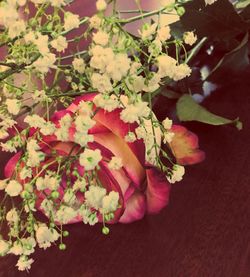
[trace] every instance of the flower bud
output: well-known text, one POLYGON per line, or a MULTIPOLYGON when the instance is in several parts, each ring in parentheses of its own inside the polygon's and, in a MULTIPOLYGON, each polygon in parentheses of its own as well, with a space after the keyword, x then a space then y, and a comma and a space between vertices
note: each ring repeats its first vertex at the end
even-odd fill
POLYGON ((108 235, 110 230, 109 229, 108 227, 104 226, 102 229, 102 233, 106 235, 108 235))

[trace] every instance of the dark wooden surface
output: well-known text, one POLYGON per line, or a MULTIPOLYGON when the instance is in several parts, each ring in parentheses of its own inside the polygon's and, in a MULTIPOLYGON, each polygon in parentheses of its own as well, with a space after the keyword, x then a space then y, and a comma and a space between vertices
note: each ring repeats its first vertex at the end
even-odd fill
MULTIPOLYGON (((156 216, 148 216, 138 222, 127 225, 118 224, 113 226, 109 236, 101 235, 101 225, 91 227, 80 224, 69 226, 70 236, 67 240, 67 252, 59 251, 55 246, 46 251, 40 250, 34 255, 35 261, 29 275, 33 277, 53 276, 82 277, 187 277, 250 277, 250 162, 250 131, 249 127, 250 119, 249 115, 250 107, 250 71, 246 71, 245 75, 240 78, 230 78, 225 85, 205 101, 205 105, 213 111, 231 118, 240 117, 244 123, 244 129, 240 133, 232 127, 214 127, 197 124, 189 124, 188 127, 199 135, 201 148, 205 150, 207 157, 203 163, 188 168, 185 178, 181 183, 174 185, 171 194, 169 206, 156 216)), ((12 256, 0 258, 0 277, 7 277, 29 276, 26 273, 19 273, 14 267, 17 259, 12 256)))

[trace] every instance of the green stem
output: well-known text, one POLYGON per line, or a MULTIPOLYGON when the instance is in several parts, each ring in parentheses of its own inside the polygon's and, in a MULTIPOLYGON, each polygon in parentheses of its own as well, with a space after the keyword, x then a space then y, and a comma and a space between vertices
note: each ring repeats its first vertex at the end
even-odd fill
POLYGON ((207 40, 209 38, 205 37, 203 38, 202 38, 198 44, 191 50, 186 60, 186 63, 190 62, 194 56, 198 53, 204 44, 207 40))
POLYGON ((138 20, 144 19, 144 18, 152 16, 160 13, 167 9, 167 7, 166 7, 156 10, 145 13, 139 14, 141 15, 136 16, 126 19, 121 19, 119 22, 122 24, 126 24, 134 22, 138 20))

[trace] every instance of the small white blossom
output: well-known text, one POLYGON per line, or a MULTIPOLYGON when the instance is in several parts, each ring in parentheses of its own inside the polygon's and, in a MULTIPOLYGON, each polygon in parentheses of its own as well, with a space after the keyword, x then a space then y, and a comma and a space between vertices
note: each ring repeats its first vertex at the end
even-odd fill
POLYGON ((15 223, 18 222, 19 218, 19 216, 15 208, 14 208, 10 210, 9 210, 7 214, 6 215, 6 220, 11 223, 15 223))
POLYGON ((60 209, 57 211, 55 217, 57 221, 63 224, 67 224, 68 223, 72 220, 77 216, 77 212, 71 207, 66 207, 68 206, 61 205, 60 209))
POLYGON ((178 182, 182 180, 183 176, 185 173, 185 168, 182 166, 178 165, 174 165, 172 171, 172 175, 167 177, 168 181, 171 183, 173 183, 178 182))
POLYGON ((184 42, 189 45, 192 46, 197 40, 197 36, 193 33, 195 32, 185 32, 183 36, 184 42))
POLYGON ((59 52, 64 52, 67 47, 68 47, 68 43, 66 38, 62 36, 57 37, 55 40, 54 39, 51 43, 51 46, 59 52))
POLYGON ((107 4, 105 0, 97 0, 96 5, 97 11, 103 11, 107 8, 107 4))
POLYGON ((17 196, 21 193, 22 189, 22 185, 18 182, 14 180, 11 180, 7 185, 5 189, 5 191, 9 196, 13 197, 17 196))
POLYGON ((160 28, 159 29, 157 32, 157 37, 161 42, 165 42, 167 40, 171 38, 170 29, 171 28, 167 25, 165 26, 164 26, 160 28))
POLYGON ((95 28, 97 29, 101 26, 102 20, 98 15, 96 15, 92 16, 89 20, 89 24, 91 28, 95 28))
POLYGON ((27 178, 31 178, 32 176, 32 171, 31 169, 27 167, 23 167, 21 171, 20 172, 20 178, 21 180, 25 180, 27 178))
POLYGON ((66 1, 64 0, 50 0, 52 6, 54 7, 58 7, 65 6, 66 5, 66 1))
POLYGON ((109 40, 109 35, 105 32, 101 30, 97 31, 99 32, 93 34, 93 41, 97 44, 101 45, 102 46, 106 46, 108 44, 109 40))
POLYGON ((167 55, 162 55, 157 58, 157 59, 159 70, 158 69, 158 74, 162 77, 168 77, 172 78, 173 74, 173 73, 175 70, 177 61, 171 57, 167 55))
POLYGON ((50 229, 45 225, 40 225, 36 231, 36 239, 39 246, 41 248, 45 249, 51 246, 51 243, 56 242, 54 241, 58 240, 59 236, 58 232, 54 229, 50 229))
POLYGON ((111 112, 117 108, 119 107, 119 102, 116 96, 114 95, 110 95, 112 96, 98 94, 94 97, 93 102, 97 107, 104 108, 102 109, 107 110, 105 111, 111 112))
POLYGON ((18 114, 21 108, 21 104, 19 100, 15 99, 7 99, 5 103, 6 103, 8 112, 11 114, 16 115, 18 114))
POLYGON ((79 115, 75 118, 74 124, 75 122, 76 130, 79 132, 84 132, 88 133, 86 132, 93 127, 96 123, 97 122, 89 117, 90 116, 79 115))
POLYGON ((93 73, 93 75, 91 77, 92 86, 96 89, 101 93, 105 93, 110 92, 113 90, 113 87, 109 77, 105 74, 102 75, 98 73, 93 73))
POLYGON ((65 13, 64 22, 64 27, 65 31, 69 31, 73 29, 78 28, 80 24, 79 15, 71 13, 72 12, 67 12, 65 13))
POLYGON ((132 132, 128 132, 128 133, 125 137, 125 141, 129 143, 131 143, 135 141, 136 141, 136 137, 134 133, 132 132))
POLYGON ((42 128, 46 122, 43 118, 38 115, 34 114, 35 115, 29 115, 24 118, 24 122, 28 124, 29 124, 30 127, 38 128, 42 128))
POLYGON ((12 23, 9 27, 8 31, 8 35, 10 38, 14 38, 20 35, 21 35, 21 33, 25 31, 26 27, 26 26, 24 21, 19 19, 19 20, 12 23))
POLYGON ((165 129, 166 130, 170 130, 172 127, 173 121, 171 120, 167 117, 162 123, 162 124, 165 129))
POLYGON ((19 271, 29 270, 31 268, 31 264, 35 261, 32 259, 28 259, 27 256, 22 255, 22 257, 21 255, 16 265, 17 266, 19 271))
POLYGON ((105 213, 113 212, 117 210, 119 202, 119 193, 117 192, 111 191, 108 195, 104 196, 102 200, 102 212, 105 213))
POLYGON ((78 72, 82 74, 83 73, 84 73, 86 65, 84 60, 80 58, 75 58, 72 63, 74 69, 78 72))
POLYGON ((113 81, 117 82, 121 80, 123 77, 127 76, 128 70, 129 70, 131 61, 126 54, 118 53, 120 54, 115 55, 114 59, 110 61, 106 68, 106 72, 110 77, 113 81))
POLYGON ((56 58, 55 54, 49 53, 42 57, 41 57, 33 63, 33 65, 37 71, 41 72, 42 74, 46 74, 49 70, 51 68, 55 68, 57 67, 53 64, 56 62, 56 58))
POLYGON ((80 154, 80 158, 79 159, 80 165, 84 167, 86 171, 95 169, 98 164, 101 160, 102 159, 101 152, 99 149, 93 150, 89 149, 85 149, 83 153, 80 154))
POLYGON ((165 132, 163 138, 163 142, 166 143, 171 143, 175 135, 173 132, 165 132))
POLYGON ((174 81, 178 81, 184 79, 186 77, 190 76, 191 72, 191 68, 186 64, 181 64, 177 66, 176 67, 173 74, 172 78, 174 81))
POLYGON ((135 75, 133 75, 129 77, 126 80, 126 84, 130 91, 137 93, 142 91, 145 87, 145 81, 144 77, 135 75))
POLYGON ((152 36, 155 32, 157 27, 157 23, 154 23, 151 25, 147 23, 143 25, 142 30, 140 30, 138 31, 142 39, 143 40, 147 40, 145 39, 151 40, 152 38, 152 36))
POLYGON ((206 5, 211 5, 217 1, 218 0, 205 0, 206 5))
POLYGON ((103 198, 106 194, 106 189, 102 188, 98 186, 92 186, 94 185, 90 186, 89 190, 85 193, 86 203, 88 206, 94 208, 98 210, 99 209, 102 207, 102 202, 103 198))
POLYGON ((43 35, 40 33, 38 33, 36 38, 32 41, 36 46, 39 52, 43 56, 49 55, 50 54, 49 50, 49 46, 48 43, 49 39, 48 35, 43 35))
POLYGON ((63 201, 67 204, 69 205, 73 205, 74 204, 76 200, 76 196, 73 190, 73 189, 70 188, 66 190, 63 197, 63 201))
POLYGON ((90 53, 92 56, 90 62, 90 66, 95 69, 99 69, 101 73, 105 73, 106 72, 106 68, 109 64, 113 60, 115 56, 113 51, 112 48, 108 47, 109 48, 103 48, 103 47, 99 45, 95 45, 95 46, 91 48, 90 53))

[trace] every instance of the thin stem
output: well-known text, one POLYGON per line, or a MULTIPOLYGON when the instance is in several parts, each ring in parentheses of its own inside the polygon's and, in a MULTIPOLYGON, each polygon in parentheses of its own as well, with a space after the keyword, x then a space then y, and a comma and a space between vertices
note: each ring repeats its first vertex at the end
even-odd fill
POLYGON ((166 7, 156 10, 145 13, 143 13, 137 16, 132 17, 127 19, 123 19, 119 21, 122 24, 126 24, 134 22, 138 20, 144 19, 144 18, 152 16, 160 13, 167 9, 167 7, 166 7))
POLYGON ((198 44, 191 50, 186 60, 186 63, 190 62, 194 56, 198 53, 204 44, 207 40, 209 38, 205 37, 203 38, 202 38, 198 44))

